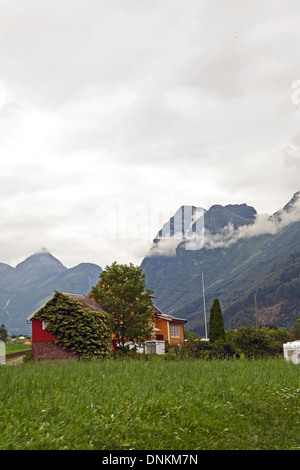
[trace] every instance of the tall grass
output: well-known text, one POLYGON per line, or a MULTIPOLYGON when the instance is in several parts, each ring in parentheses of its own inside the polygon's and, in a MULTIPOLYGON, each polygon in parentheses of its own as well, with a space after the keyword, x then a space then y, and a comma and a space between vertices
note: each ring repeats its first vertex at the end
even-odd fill
POLYGON ((281 449, 300 449, 299 428, 299 366, 277 359, 250 361, 215 361, 207 362, 199 360, 177 361, 151 360, 147 361, 129 360, 110 360, 86 363, 77 361, 61 362, 27 363, 16 366, 0 366, 0 449, 105 449, 112 450, 125 449, 148 450, 281 449))

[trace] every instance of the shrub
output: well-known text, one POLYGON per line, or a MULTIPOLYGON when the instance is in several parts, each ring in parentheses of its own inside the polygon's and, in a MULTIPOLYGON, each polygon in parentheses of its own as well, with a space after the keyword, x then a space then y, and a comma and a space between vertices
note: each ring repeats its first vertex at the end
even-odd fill
POLYGON ((244 355, 247 358, 260 358, 270 356, 274 356, 282 353, 282 346, 285 341, 290 341, 291 335, 283 329, 271 329, 267 327, 263 327, 259 328, 248 325, 238 328, 235 332, 231 331, 227 337, 233 346, 239 353, 244 355))
POLYGON ((31 351, 27 353, 23 356, 23 362, 29 362, 33 361, 33 352, 31 351))
POLYGON ((174 349, 175 348, 170 347, 166 353, 165 352, 164 359, 166 360, 170 360, 172 361, 176 359, 177 357, 176 353, 174 349))
POLYGON ((233 346, 228 340, 220 340, 212 342, 208 341, 198 341, 196 348, 195 357, 207 360, 218 359, 222 360, 223 359, 232 359, 240 356, 236 352, 235 348, 233 346))
POLYGON ((239 353, 236 353, 235 349, 231 343, 225 340, 221 340, 214 342, 211 348, 209 356, 210 356, 210 359, 221 359, 219 360, 226 359, 231 359, 239 357, 239 353))
POLYGON ((206 341, 197 341, 196 349, 195 352, 196 358, 207 359, 209 359, 210 355, 210 352, 212 348, 212 344, 210 342, 206 341))

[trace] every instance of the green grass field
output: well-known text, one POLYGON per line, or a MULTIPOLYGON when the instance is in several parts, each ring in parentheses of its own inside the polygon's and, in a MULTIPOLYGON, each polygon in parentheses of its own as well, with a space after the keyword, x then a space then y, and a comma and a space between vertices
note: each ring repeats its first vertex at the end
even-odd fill
POLYGON ((7 343, 5 344, 5 348, 6 354, 10 354, 12 353, 30 350, 32 347, 31 345, 25 344, 24 343, 25 340, 24 339, 22 340, 16 340, 15 342, 7 343))
POLYGON ((160 357, 146 361, 127 359, 98 362, 51 362, 37 363, 29 362, 14 366, 0 366, 0 392, 1 400, 0 423, 0 449, 50 449, 147 450, 300 450, 299 426, 300 408, 299 395, 300 389, 299 378, 300 366, 284 362, 283 358, 252 361, 213 361, 209 362, 198 360, 167 361, 160 357))

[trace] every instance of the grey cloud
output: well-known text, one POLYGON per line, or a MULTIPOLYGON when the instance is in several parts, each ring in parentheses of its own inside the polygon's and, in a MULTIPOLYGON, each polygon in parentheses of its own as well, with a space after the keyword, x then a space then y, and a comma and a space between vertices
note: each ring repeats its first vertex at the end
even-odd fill
MULTIPOLYGON (((26 233, 26 239, 38 243, 34 251, 41 246, 64 248, 73 260, 76 247, 68 247, 68 235, 77 244, 79 257, 90 252, 92 256, 114 256, 118 246, 123 260, 126 245, 107 241, 103 248, 96 243, 100 221, 95 221, 94 211, 100 203, 128 196, 147 205, 154 202, 158 213, 163 199, 174 212, 184 203, 207 206, 217 203, 246 202, 263 211, 276 204, 279 208, 299 187, 299 141, 290 137, 299 135, 300 118, 291 100, 291 82, 298 79, 299 2, 295 0, 279 1, 237 0, 140 0, 86 0, 54 0, 50 2, 13 0, 0 2, 0 81, 7 93, 0 109, 1 208, 13 214, 16 224, 13 231, 6 225, 9 237, 2 233, 3 247, 14 246, 10 252, 19 249, 19 233, 26 233), (35 222, 41 225, 38 240, 35 222), (24 199, 19 197, 20 190, 25 193, 24 199)), ((130 245, 128 253, 137 258, 143 250, 130 245)))
MULTIPOLYGON (((78 96, 84 87, 90 84, 101 83, 105 92, 123 84, 130 85, 149 73, 161 58, 162 50, 164 59, 168 62, 167 55, 174 44, 172 42, 176 37, 176 23, 181 19, 180 10, 176 10, 176 2, 166 2, 163 7, 160 2, 141 3, 131 0, 125 3, 119 0, 115 2, 90 0, 85 2, 65 0, 48 3, 31 0, 26 3, 16 0, 12 9, 2 5, 0 44, 0 57, 2 57, 2 79, 17 90, 20 97, 25 100, 29 99, 37 104, 50 106, 54 104, 57 106, 78 96), (172 9, 173 22, 166 15, 170 14, 172 9), (171 31, 172 37, 170 41, 169 35, 171 31)), ((165 61, 161 60, 162 66, 165 61)))
POLYGON ((236 229, 234 228, 233 224, 228 224, 219 234, 210 234, 208 230, 205 236, 204 246, 208 249, 220 248, 227 247, 235 243, 239 240, 242 239, 255 237, 264 234, 275 234, 281 231, 285 227, 295 222, 300 221, 300 191, 294 196, 295 200, 290 207, 279 211, 272 216, 269 216, 265 214, 258 214, 254 223, 253 224, 241 226, 236 229))

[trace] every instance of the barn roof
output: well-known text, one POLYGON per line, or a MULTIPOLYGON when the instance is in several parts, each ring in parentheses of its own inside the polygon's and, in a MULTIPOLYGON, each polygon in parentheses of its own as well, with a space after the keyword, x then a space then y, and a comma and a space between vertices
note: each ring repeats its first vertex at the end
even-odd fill
POLYGON ((88 297, 82 294, 73 293, 61 292, 62 294, 67 296, 82 304, 85 308, 88 308, 92 310, 98 310, 103 312, 106 313, 99 304, 92 300, 88 297))
MULTIPOLYGON (((87 308, 91 310, 95 310, 102 311, 103 313, 107 313, 101 308, 101 306, 92 300, 88 297, 82 294, 64 292, 60 291, 60 293, 72 299, 81 304, 85 308, 87 308)), ((48 299, 46 303, 33 313, 27 318, 27 322, 31 322, 34 316, 37 312, 43 308, 50 299, 48 299)))

